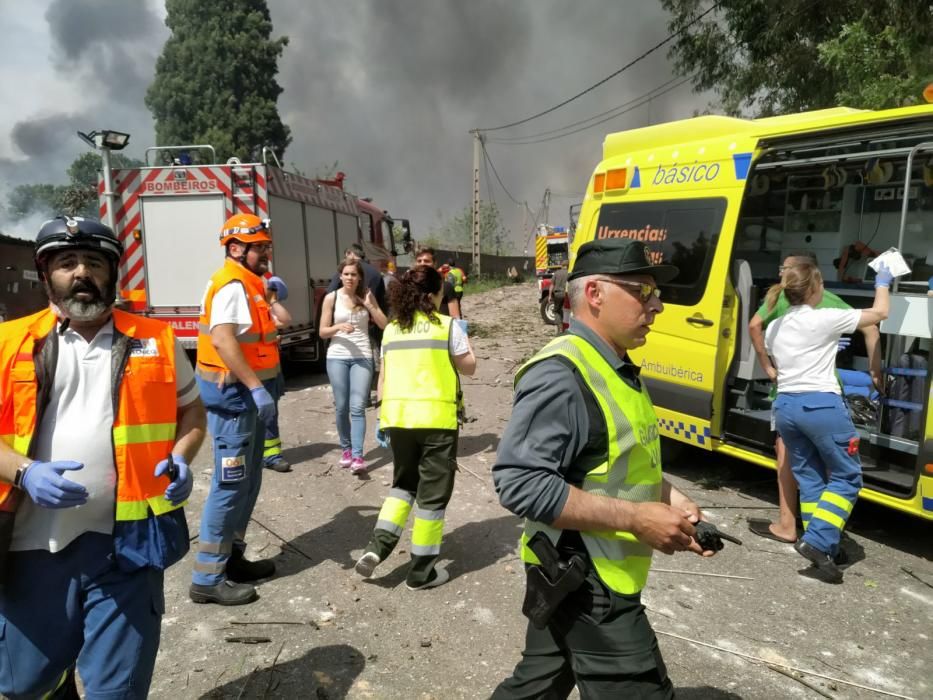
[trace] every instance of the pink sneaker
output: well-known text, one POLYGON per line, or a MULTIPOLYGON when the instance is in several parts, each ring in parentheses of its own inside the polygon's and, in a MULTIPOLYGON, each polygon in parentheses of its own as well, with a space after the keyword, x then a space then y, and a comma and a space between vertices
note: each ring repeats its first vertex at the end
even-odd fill
POLYGON ((350 468, 351 473, 357 475, 365 473, 368 470, 363 459, 359 457, 353 459, 350 468))
POLYGON ((339 461, 339 463, 342 468, 346 468, 350 467, 353 461, 351 453, 351 450, 347 449, 348 450, 343 450, 341 458, 339 461))

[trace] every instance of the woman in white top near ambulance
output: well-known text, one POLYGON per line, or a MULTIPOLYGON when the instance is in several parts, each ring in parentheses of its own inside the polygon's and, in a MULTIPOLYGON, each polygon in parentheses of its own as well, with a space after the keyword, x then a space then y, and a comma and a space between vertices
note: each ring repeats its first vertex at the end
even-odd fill
POLYGON ((890 304, 889 289, 893 276, 882 263, 876 275, 874 303, 869 309, 818 308, 824 293, 822 276, 818 267, 812 263, 796 265, 785 271, 781 281, 769 290, 766 301, 772 309, 783 291, 792 308, 768 326, 764 344, 777 370, 778 395, 774 403, 776 427, 790 455, 792 468, 799 489, 801 514, 805 530, 803 537, 795 543, 795 549, 815 566, 817 577, 832 584, 842 582, 842 573, 837 565, 842 532, 862 488, 862 476, 859 455, 859 436, 852 421, 835 372, 835 359, 840 337, 861 328, 877 324, 887 318, 890 304))
POLYGON ((374 357, 371 339, 368 330, 371 321, 383 330, 387 322, 372 293, 365 285, 363 269, 358 260, 345 259, 338 268, 342 286, 327 295, 323 301, 320 337, 330 339, 326 360, 327 373, 333 390, 337 427, 341 451, 340 465, 355 474, 366 472, 363 451, 366 427, 365 416, 374 368, 374 357))

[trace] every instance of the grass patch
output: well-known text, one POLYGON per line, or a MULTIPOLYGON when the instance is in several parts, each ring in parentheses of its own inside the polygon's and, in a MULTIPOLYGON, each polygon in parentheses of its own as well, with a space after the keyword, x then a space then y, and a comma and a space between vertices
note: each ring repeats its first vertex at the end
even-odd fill
POLYGON ((466 297, 473 294, 490 291, 505 286, 513 284, 508 278, 504 276, 483 275, 478 278, 472 277, 464 286, 464 296, 466 297))

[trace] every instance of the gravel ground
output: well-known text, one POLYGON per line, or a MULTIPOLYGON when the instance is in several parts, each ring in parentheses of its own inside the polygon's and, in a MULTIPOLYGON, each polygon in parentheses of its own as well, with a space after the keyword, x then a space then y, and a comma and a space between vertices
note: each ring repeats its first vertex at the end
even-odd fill
MULTIPOLYGON (((539 318, 534 285, 527 283, 465 297, 464 305, 479 363, 477 376, 463 380, 470 421, 461 433, 458 482, 449 507, 442 558, 453 576, 448 585, 414 593, 404 587, 410 531, 372 581, 363 582, 351 569, 366 542, 391 479, 391 456, 372 442, 372 410, 368 411, 368 474, 360 479, 339 468, 330 389, 325 376, 299 372, 290 377, 281 408, 283 438, 292 473, 267 472, 248 536, 250 558, 272 558, 279 569, 276 577, 259 585, 260 601, 237 608, 193 604, 187 597, 192 554, 167 573, 162 642, 151 693, 156 698, 485 698, 514 667, 523 645, 525 621, 520 612, 524 576, 515 550, 521 522, 499 506, 489 477, 498 440, 509 415, 513 370, 554 334, 539 318)), ((774 516, 776 492, 773 472, 689 449, 670 450, 664 466, 670 477, 703 507, 707 518, 744 541, 744 546, 730 545, 710 561, 686 554, 655 557, 653 572, 643 595, 680 699, 932 697, 933 693, 933 526, 865 503, 857 507, 847 548, 856 558, 842 586, 830 586, 798 574, 804 561, 790 547, 748 534, 745 518, 774 516)), ((195 463, 198 478, 188 511, 191 532, 195 535, 211 469, 210 449, 206 446, 195 463)))

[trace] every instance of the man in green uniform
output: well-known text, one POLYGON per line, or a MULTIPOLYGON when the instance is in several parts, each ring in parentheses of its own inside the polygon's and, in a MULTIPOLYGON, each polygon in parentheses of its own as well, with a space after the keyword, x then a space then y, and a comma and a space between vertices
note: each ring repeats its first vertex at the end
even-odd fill
POLYGON ((697 505, 663 478, 656 414, 627 351, 644 345, 655 316, 663 310, 657 284, 672 280, 679 270, 671 265, 653 265, 643 243, 619 238, 591 241, 580 248, 568 285, 574 319, 568 333, 553 340, 518 371, 512 416, 501 441, 493 474, 502 506, 526 519, 520 552, 529 574, 524 610, 530 619, 523 656, 512 675, 495 690, 493 698, 565 698, 576 684, 582 697, 672 698, 673 688, 640 598, 654 548, 668 554, 686 550, 707 555, 693 537, 700 514, 697 505), (544 578, 555 586, 535 584, 544 578))

